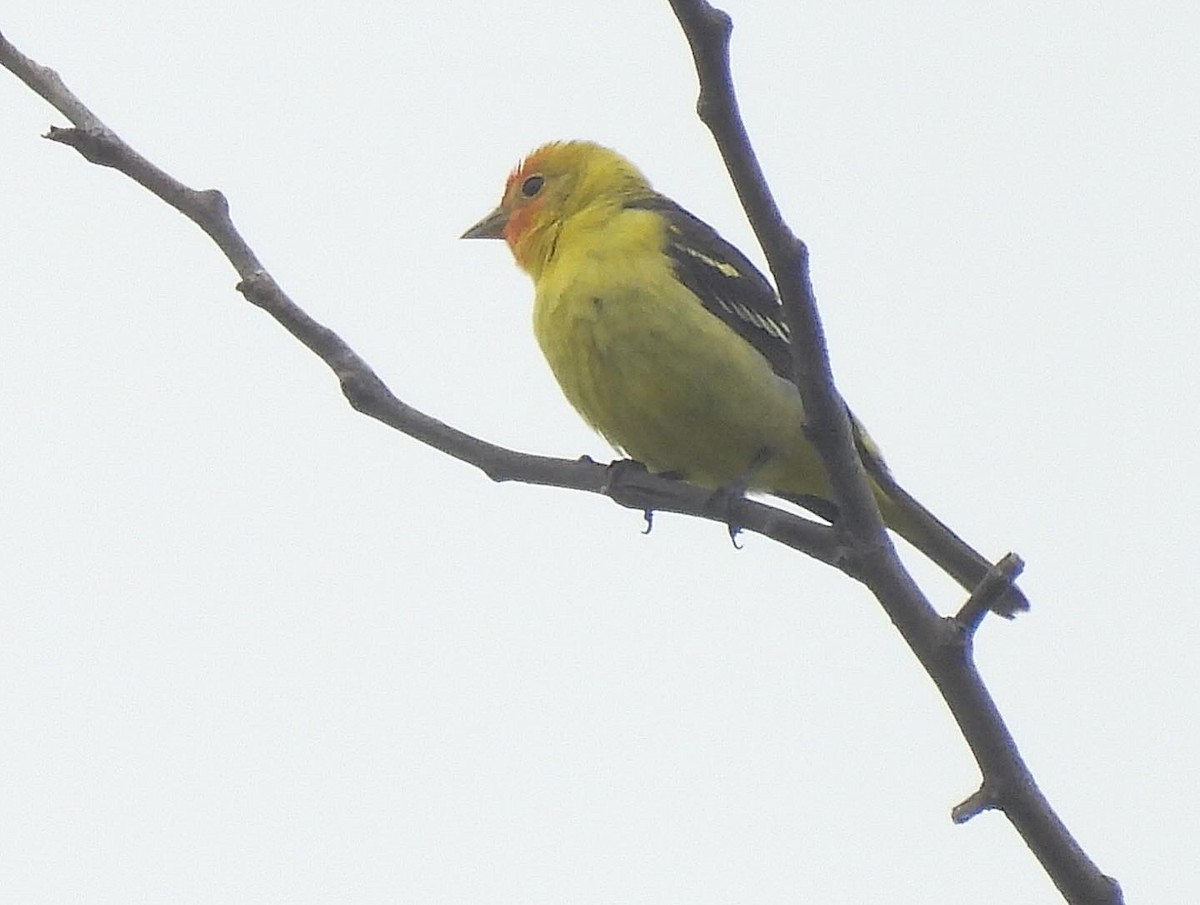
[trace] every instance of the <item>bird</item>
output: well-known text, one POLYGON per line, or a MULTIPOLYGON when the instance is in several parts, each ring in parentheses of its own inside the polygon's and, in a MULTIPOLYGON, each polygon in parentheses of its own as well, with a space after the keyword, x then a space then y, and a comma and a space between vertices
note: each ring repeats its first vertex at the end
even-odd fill
MULTIPOLYGON (((548 142, 529 153, 509 173, 499 205, 465 232, 461 238, 504 239, 516 263, 534 281, 533 326, 536 339, 565 397, 584 420, 620 452, 654 472, 680 477, 708 489, 760 492, 797 503, 822 519, 836 525, 837 509, 820 456, 806 434, 804 407, 796 383, 789 328, 776 291, 759 269, 709 225, 657 191, 635 165, 615 151, 592 141, 573 140, 548 142)), ((970 592, 976 589, 992 565, 897 483, 862 424, 850 414, 852 429, 885 525, 912 544, 970 592)), ((1011 584, 992 604, 993 611, 1010 618, 1030 605, 1022 592, 1011 584)))

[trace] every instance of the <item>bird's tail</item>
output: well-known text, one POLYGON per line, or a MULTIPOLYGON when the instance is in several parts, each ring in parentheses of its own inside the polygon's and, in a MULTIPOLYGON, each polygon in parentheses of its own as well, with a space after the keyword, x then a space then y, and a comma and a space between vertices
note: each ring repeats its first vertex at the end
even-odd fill
MULTIPOLYGON (((899 485, 892 476, 877 447, 861 423, 848 411, 855 445, 871 482, 884 524, 914 546, 969 592, 974 592, 992 568, 992 564, 962 539, 899 485)), ((775 490, 774 494, 797 504, 830 523, 836 523, 838 517, 837 506, 824 495, 785 493, 775 490)), ((1031 607, 1020 588, 1011 585, 989 605, 997 614, 1009 619, 1031 607)))
MULTIPOLYGON (((968 591, 972 591, 981 583, 992 564, 896 483, 885 470, 880 476, 868 463, 864 463, 881 492, 879 501, 885 524, 927 556, 968 591)), ((994 612, 1008 619, 1029 608, 1029 601, 1016 586, 1010 586, 990 605, 994 612)))
MULTIPOLYGON (((892 476, 878 449, 861 423, 851 413, 850 417, 855 441, 861 459, 877 490, 876 495, 885 524, 923 553, 969 592, 976 589, 993 565, 898 484, 892 476)), ((1018 588, 1010 586, 990 605, 993 611, 1007 619, 1030 608, 1028 600, 1018 588)))

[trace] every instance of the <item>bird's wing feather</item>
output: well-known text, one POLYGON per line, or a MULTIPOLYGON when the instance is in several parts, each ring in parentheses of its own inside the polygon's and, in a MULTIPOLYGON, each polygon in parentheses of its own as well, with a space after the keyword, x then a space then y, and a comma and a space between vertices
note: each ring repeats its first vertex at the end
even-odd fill
POLYGON ((627 201, 627 207, 651 210, 663 217, 668 223, 665 252, 671 261, 677 277, 700 301, 708 311, 722 321, 764 356, 776 374, 791 382, 794 374, 788 327, 776 292, 764 275, 734 246, 721 237, 712 227, 664 196, 653 195, 627 201))
MULTIPOLYGON (((625 206, 653 211, 664 217, 668 224, 665 253, 671 261, 678 279, 695 295, 708 311, 720 319, 766 358, 777 375, 790 382, 795 380, 789 330, 778 295, 766 277, 734 246, 723 238, 709 225, 666 197, 657 194, 628 201, 625 206)), ((882 455, 857 418, 847 409, 857 450, 869 474, 882 486, 895 485, 882 455)), ((836 505, 814 497, 792 500, 832 522, 836 517, 836 505)))

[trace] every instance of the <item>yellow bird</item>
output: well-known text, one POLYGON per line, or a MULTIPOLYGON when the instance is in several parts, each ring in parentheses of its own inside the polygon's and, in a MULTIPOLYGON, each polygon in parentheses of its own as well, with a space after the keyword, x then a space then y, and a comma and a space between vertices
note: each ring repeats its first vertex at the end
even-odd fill
MULTIPOLYGON (((830 522, 837 516, 822 463, 804 431, 805 414, 796 386, 788 330, 776 292, 759 270, 711 227, 653 189, 637 168, 616 152, 588 141, 551 142, 530 153, 509 175, 499 206, 467 231, 462 238, 502 238, 535 285, 533 320, 536 338, 564 394, 580 415, 615 447, 655 472, 676 474, 707 488, 742 486, 796 502, 830 522)), ((857 438, 885 524, 919 549, 968 590, 978 586, 991 564, 896 484, 866 432, 854 421, 857 438)), ((1029 607, 1020 590, 1011 587, 993 607, 1006 617, 1029 607)))

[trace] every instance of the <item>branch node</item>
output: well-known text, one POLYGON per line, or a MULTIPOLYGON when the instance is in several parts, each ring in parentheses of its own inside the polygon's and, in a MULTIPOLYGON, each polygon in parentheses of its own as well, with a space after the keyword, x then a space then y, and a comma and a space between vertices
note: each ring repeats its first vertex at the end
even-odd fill
POLYGON ((955 806, 951 812, 951 819, 956 824, 964 824, 976 816, 987 810, 996 809, 1000 807, 999 803, 992 794, 986 782, 981 785, 979 789, 962 802, 955 806))
MULTIPOLYGON (((1011 551, 991 567, 982 580, 968 598, 954 618, 968 635, 973 635, 981 623, 984 617, 1013 585, 1014 580, 1023 571, 1024 563, 1022 559, 1011 551)), ((1011 619, 1015 613, 1001 611, 1001 614, 1011 619)))
POLYGON ((122 151, 120 140, 109 130, 103 127, 79 128, 72 127, 66 128, 52 126, 42 137, 71 147, 78 151, 85 159, 94 164, 109 167, 116 167, 121 157, 122 151))
POLYGON ((214 220, 227 221, 229 217, 229 204, 225 195, 218 189, 197 190, 194 194, 197 205, 202 208, 206 215, 214 220))
POLYGON ((258 270, 239 282, 234 288, 252 304, 265 310, 270 310, 272 297, 278 292, 278 287, 270 274, 263 270, 258 270))

